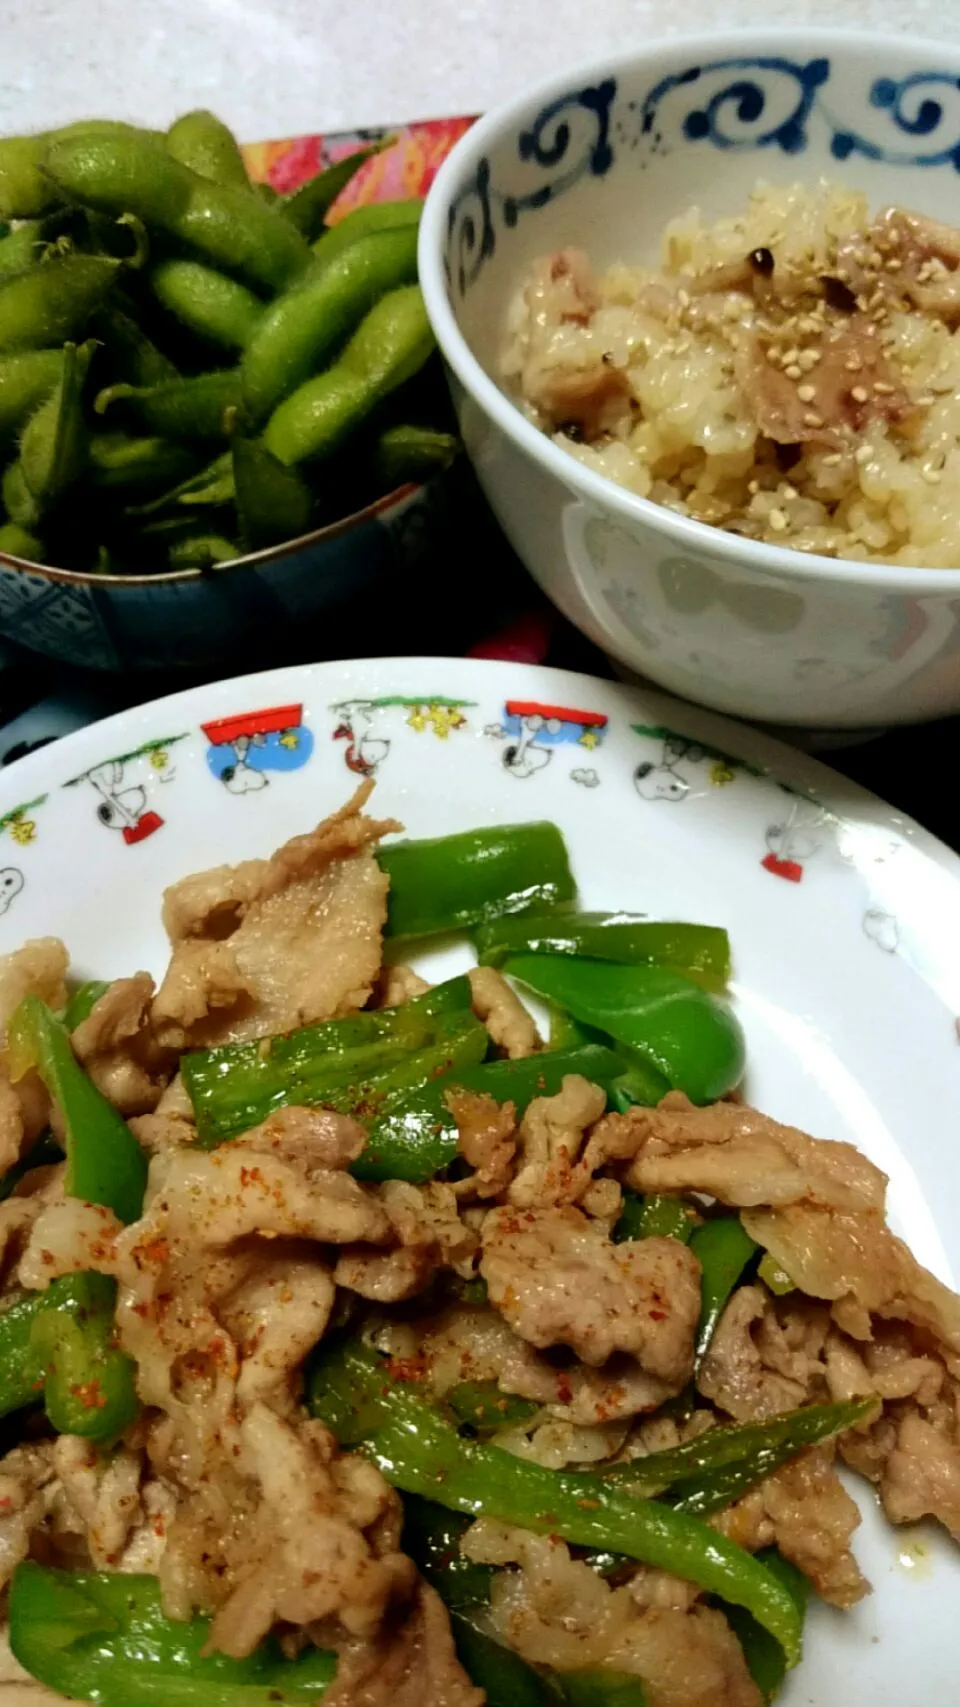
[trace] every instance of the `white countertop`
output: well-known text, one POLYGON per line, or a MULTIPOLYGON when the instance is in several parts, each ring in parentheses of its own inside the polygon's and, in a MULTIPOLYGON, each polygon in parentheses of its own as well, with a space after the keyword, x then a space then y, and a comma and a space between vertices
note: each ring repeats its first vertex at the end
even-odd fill
POLYGON ((663 0, 34 0, 5 8, 0 76, 0 132, 35 128, 97 113, 166 125, 178 113, 200 104, 215 108, 246 140, 279 138, 317 131, 479 111, 563 67, 587 63, 654 36, 766 23, 810 22, 937 37, 960 25, 960 0, 805 0, 701 0, 680 8, 663 0))

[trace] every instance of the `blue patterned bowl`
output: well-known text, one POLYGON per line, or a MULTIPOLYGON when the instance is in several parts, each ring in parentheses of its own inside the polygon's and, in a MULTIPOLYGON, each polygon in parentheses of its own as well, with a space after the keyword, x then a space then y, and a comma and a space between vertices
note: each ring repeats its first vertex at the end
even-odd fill
POLYGON ((625 666, 689 698, 737 715, 814 727, 858 728, 960 711, 960 573, 838 561, 742 540, 656 506, 584 467, 529 423, 496 383, 507 305, 534 258, 571 244, 601 263, 655 261, 664 224, 694 203, 711 219, 739 210, 759 178, 776 183, 829 177, 862 189, 874 207, 893 202, 960 224, 960 49, 818 29, 784 32, 753 30, 732 35, 668 41, 549 85, 480 121, 460 142, 434 181, 421 229, 420 272, 427 305, 447 364, 465 442, 487 496, 517 551, 566 615, 625 666))
POLYGON ((424 486, 408 485, 336 523, 289 542, 236 560, 215 572, 183 571, 152 575, 95 575, 42 566, 0 554, 0 632, 5 638, 71 664, 106 670, 198 670, 209 674, 246 665, 260 668, 302 657, 321 657, 349 652, 342 629, 360 613, 366 617, 403 574, 416 570, 444 523, 450 471, 424 486))

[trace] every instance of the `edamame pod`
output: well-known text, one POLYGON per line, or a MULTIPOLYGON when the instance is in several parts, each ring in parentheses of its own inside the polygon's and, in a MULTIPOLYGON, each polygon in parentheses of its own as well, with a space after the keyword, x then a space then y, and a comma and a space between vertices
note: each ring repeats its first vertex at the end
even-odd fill
POLYGON ((249 343, 264 314, 264 303, 246 286, 211 267, 192 260, 175 258, 159 262, 150 272, 150 285, 159 302, 187 328, 210 342, 229 350, 241 350, 249 343))
POLYGON ((417 280, 417 230, 411 225, 360 238, 328 264, 317 265, 266 310, 247 347, 240 367, 243 398, 254 420, 261 420, 315 371, 321 362, 356 326, 386 292, 417 280))
POLYGON ((71 340, 84 330, 91 315, 111 290, 121 263, 110 257, 68 253, 42 262, 0 283, 0 351, 44 348, 71 340))
POLYGON ((86 452, 86 432, 81 406, 82 387, 93 351, 93 345, 78 347, 66 343, 63 352, 61 375, 52 393, 29 418, 22 432, 20 443, 20 462, 27 487, 40 504, 45 507, 56 501, 78 476, 84 464, 86 452))
POLYGON ((59 381, 63 364, 62 350, 31 350, 0 357, 0 439, 7 439, 19 430, 25 420, 50 394, 59 381))
POLYGON ((187 113, 176 120, 167 133, 167 147, 171 155, 200 176, 219 184, 249 187, 249 180, 240 148, 231 130, 209 110, 199 109, 187 113))
POLYGON ((365 317, 336 364, 299 388, 276 409, 267 424, 263 439, 268 449, 283 463, 293 464, 329 454, 355 430, 381 400, 415 374, 423 366, 435 345, 419 286, 412 285, 387 293, 365 317))
POLYGON ((99 391, 94 403, 96 413, 102 415, 120 404, 120 416, 146 434, 189 439, 214 439, 225 435, 225 412, 239 404, 239 380, 232 371, 215 371, 147 387, 138 387, 121 383, 99 391))
POLYGON ((420 200, 371 203, 353 210, 320 236, 312 245, 314 255, 327 262, 359 238, 373 233, 410 225, 419 226, 423 204, 420 200))
POLYGON ((309 242, 317 239, 323 231, 325 215, 343 190, 366 161, 389 146, 394 139, 389 138, 360 149, 329 166, 282 200, 282 210, 309 242))
POLYGON ((55 140, 46 152, 45 169, 66 198, 109 214, 133 213, 146 224, 189 246, 221 266, 269 290, 283 289, 309 261, 309 249, 299 232, 276 208, 268 205, 249 187, 214 183, 198 175, 145 137, 86 134, 55 140))

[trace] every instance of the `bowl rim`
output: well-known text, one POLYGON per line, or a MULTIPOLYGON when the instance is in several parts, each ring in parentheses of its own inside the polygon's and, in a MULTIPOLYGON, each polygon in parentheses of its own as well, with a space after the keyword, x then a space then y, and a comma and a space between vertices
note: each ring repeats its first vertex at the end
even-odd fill
POLYGON ((52 581, 74 586, 83 585, 104 589, 120 586, 142 588, 207 580, 213 575, 219 577, 235 570, 266 565, 287 554, 337 537, 361 522, 377 519, 386 509, 396 507, 424 491, 429 482, 406 482, 363 508, 319 529, 205 569, 193 568, 129 574, 87 570, 77 571, 40 563, 0 550, 0 568, 37 575, 52 581))
POLYGON ((875 53, 930 54, 935 65, 960 71, 960 51, 944 43, 913 34, 871 33, 848 28, 754 26, 691 35, 658 36, 639 49, 555 73, 485 114, 465 133, 442 164, 426 198, 418 243, 418 271, 427 311, 444 358, 466 390, 509 439, 576 494, 628 521, 640 522, 666 535, 680 549, 711 549, 717 556, 737 559, 739 566, 773 577, 784 576, 908 594, 955 593, 960 589, 960 567, 937 569, 835 558, 746 539, 673 511, 636 494, 580 463, 527 419, 472 353, 456 319, 443 267, 447 207, 483 154, 508 131, 529 120, 530 112, 563 94, 574 81, 592 82, 643 66, 664 55, 696 58, 741 49, 747 44, 804 47, 805 51, 857 48, 865 60, 875 53))

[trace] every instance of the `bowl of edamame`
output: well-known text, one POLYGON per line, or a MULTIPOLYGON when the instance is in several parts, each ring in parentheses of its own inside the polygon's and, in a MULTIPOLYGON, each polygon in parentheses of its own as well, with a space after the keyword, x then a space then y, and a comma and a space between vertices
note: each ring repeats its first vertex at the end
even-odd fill
POLYGON ((56 131, 0 139, 0 429, 4 459, 0 493, 0 628, 8 637, 66 661, 107 669, 279 662, 350 610, 413 563, 444 512, 442 485, 459 449, 416 273, 420 200, 368 202, 332 222, 328 216, 354 175, 385 143, 363 145, 285 195, 252 180, 233 134, 211 113, 194 111, 161 133, 110 120, 85 120, 56 131))

